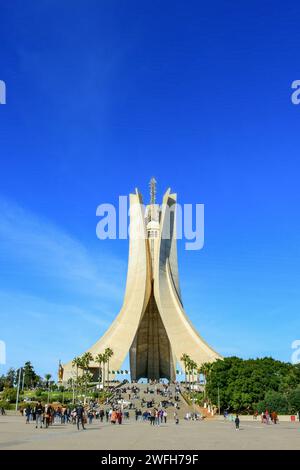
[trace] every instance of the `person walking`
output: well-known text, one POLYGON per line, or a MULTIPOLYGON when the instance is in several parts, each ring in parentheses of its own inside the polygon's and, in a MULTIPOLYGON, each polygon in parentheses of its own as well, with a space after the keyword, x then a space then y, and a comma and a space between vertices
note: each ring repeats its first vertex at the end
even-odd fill
POLYGON ((44 411, 44 407, 42 405, 39 401, 35 408, 36 422, 36 427, 37 429, 39 425, 41 429, 42 427, 42 420, 44 411))
POLYGON ((81 403, 76 407, 76 416, 77 428, 79 431, 79 425, 81 422, 82 429, 85 430, 84 423, 84 417, 85 411, 84 413, 84 408, 81 403))
POLYGON ((117 418, 117 411, 113 410, 112 409, 111 417, 110 422, 111 420, 111 424, 116 424, 117 418))
POLYGON ((89 409, 88 414, 89 423, 91 426, 94 416, 94 414, 92 409, 89 409))
POLYGON ((164 422, 166 425, 167 421, 167 416, 168 414, 166 410, 164 410, 163 413, 164 422))
POLYGON ((28 404, 25 409, 26 423, 27 424, 29 424, 30 418, 32 411, 30 405, 28 404))

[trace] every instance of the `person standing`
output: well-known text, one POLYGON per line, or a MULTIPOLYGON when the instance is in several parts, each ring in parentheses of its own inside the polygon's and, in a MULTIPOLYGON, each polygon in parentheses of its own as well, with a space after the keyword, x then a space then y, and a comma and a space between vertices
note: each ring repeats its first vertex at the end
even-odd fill
POLYGON ((239 430, 240 422, 240 420, 238 415, 237 413, 235 420, 235 426, 236 430, 239 430))
POLYGON ((154 408, 151 412, 150 419, 150 424, 154 426, 155 424, 155 417, 156 413, 154 408))
POLYGON ((44 407, 42 405, 39 401, 35 408, 36 423, 36 427, 37 429, 39 425, 41 429, 42 427, 42 420, 44 411, 44 407))
POLYGON ((159 423, 160 417, 159 412, 156 408, 155 411, 155 425, 158 426, 160 425, 160 421, 159 423))
POLYGON ((79 431, 79 425, 81 422, 82 429, 85 430, 84 423, 84 408, 81 403, 76 407, 76 416, 77 428, 79 431))
POLYGON ((44 411, 44 423, 46 428, 48 428, 50 423, 51 415, 51 409, 50 405, 46 404, 44 411))
POLYGON ((168 415, 166 410, 164 410, 163 415, 165 425, 167 422, 167 415, 168 415))

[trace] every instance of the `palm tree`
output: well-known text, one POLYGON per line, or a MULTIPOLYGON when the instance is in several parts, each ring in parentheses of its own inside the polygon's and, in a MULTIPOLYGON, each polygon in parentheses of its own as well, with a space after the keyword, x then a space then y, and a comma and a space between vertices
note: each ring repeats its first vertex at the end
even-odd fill
POLYGON ((73 359, 72 364, 73 367, 76 367, 76 399, 77 401, 78 391, 78 376, 79 368, 81 368, 82 362, 82 361, 81 357, 78 357, 78 356, 73 359))
POLYGON ((104 371, 102 369, 102 365, 104 361, 104 354, 99 353, 95 358, 95 363, 96 361, 99 365, 99 391, 100 393, 101 377, 102 376, 104 371))
POLYGON ((211 372, 212 371, 213 363, 209 363, 207 362, 202 364, 202 372, 204 376, 204 397, 206 397, 206 389, 207 379, 211 372))
POLYGON ((191 373, 192 363, 192 359, 189 357, 187 361, 187 368, 188 376, 189 390, 191 393, 191 373))
POLYGON ((110 347, 106 348, 104 353, 106 356, 107 360, 107 364, 108 380, 108 389, 109 387, 109 380, 110 376, 109 363, 110 358, 113 356, 113 351, 110 347))
POLYGON ((89 368, 89 366, 90 362, 94 360, 93 356, 90 352, 85 352, 81 358, 83 364, 83 368, 86 372, 89 368))
MULTIPOLYGON (((194 372, 197 368, 197 364, 194 360, 190 359, 189 362, 189 378, 191 373, 193 377, 193 383, 194 381, 194 372)), ((191 387, 191 379, 190 381, 190 389, 191 387)))
POLYGON ((45 374, 46 384, 48 391, 48 404, 50 400, 50 380, 52 376, 52 375, 48 373, 49 374, 45 374))
POLYGON ((68 386, 69 389, 71 386, 72 392, 72 404, 76 403, 75 402, 75 395, 74 378, 72 377, 70 377, 67 382, 68 386))
POLYGON ((103 365, 102 372, 102 376, 103 392, 105 388, 105 376, 106 378, 105 371, 105 364, 107 364, 108 360, 108 358, 105 352, 103 354, 102 361, 103 365))
POLYGON ((185 386, 187 389, 187 371, 188 365, 190 358, 185 352, 184 355, 183 353, 180 359, 183 363, 184 364, 185 376, 185 386))
POLYGON ((200 375, 203 374, 203 366, 201 363, 201 365, 197 367, 197 374, 198 378, 197 379, 199 383, 200 386, 200 375))
POLYGON ((89 372, 89 368, 90 362, 94 360, 93 355, 89 352, 85 352, 81 358, 82 367, 84 372, 84 376, 85 392, 85 397, 87 393, 87 385, 88 383, 91 379, 91 374, 87 373, 89 372))

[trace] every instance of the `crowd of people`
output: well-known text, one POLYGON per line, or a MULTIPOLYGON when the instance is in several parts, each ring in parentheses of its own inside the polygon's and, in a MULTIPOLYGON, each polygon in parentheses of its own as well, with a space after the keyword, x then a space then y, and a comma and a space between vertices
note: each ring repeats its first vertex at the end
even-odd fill
MULTIPOLYGON (((262 424, 272 424, 270 423, 277 424, 278 422, 278 416, 277 412, 274 411, 270 413, 267 409, 266 411, 261 413, 260 418, 262 424)), ((228 421, 235 422, 237 417, 237 415, 235 416, 227 411, 226 409, 224 412, 224 419, 228 421)), ((253 415, 253 420, 257 420, 259 416, 259 415, 258 411, 255 411, 253 415)))
POLYGON ((175 424, 179 423, 178 411, 180 408, 179 404, 180 400, 179 396, 180 392, 179 385, 176 384, 174 394, 168 384, 163 384, 151 383, 143 392, 142 397, 139 385, 134 384, 120 387, 115 389, 111 397, 107 399, 105 405, 100 405, 95 401, 91 401, 87 404, 79 403, 75 406, 65 406, 58 404, 48 404, 44 405, 40 402, 33 406, 29 402, 22 412, 26 419, 26 424, 34 422, 36 428, 47 428, 54 424, 69 424, 77 425, 78 429, 85 429, 85 424, 92 424, 94 420, 104 421, 108 423, 121 425, 125 421, 130 419, 130 410, 133 410, 136 421, 148 422, 153 426, 158 426, 167 423, 168 415, 167 409, 174 406, 173 417, 175 424), (140 402, 140 406, 136 405, 140 402))
MULTIPOLYGON (((124 384, 111 390, 112 395, 101 405, 95 401, 91 400, 86 404, 79 402, 75 405, 48 404, 44 405, 40 402, 35 405, 28 403, 22 412, 26 419, 26 424, 33 422, 36 428, 45 428, 57 424, 71 424, 76 425, 78 429, 84 429, 87 422, 90 426, 95 420, 101 423, 105 422, 114 425, 121 425, 130 419, 130 414, 137 421, 148 423, 152 426, 159 426, 173 420, 175 424, 179 424, 179 413, 181 402, 179 383, 173 384, 152 382, 146 386, 141 387, 136 384, 124 384)), ((261 424, 278 424, 278 414, 274 411, 270 412, 267 410, 259 415, 256 410, 252 418, 256 420, 260 417, 261 424)), ((187 421, 200 421, 206 417, 199 410, 187 411, 182 416, 187 421)), ((239 429, 240 418, 236 415, 224 410, 224 420, 234 423, 237 430, 239 429)), ((1 414, 6 413, 2 408, 1 414)))
POLYGON ((270 413, 269 412, 267 409, 266 411, 261 413, 261 423, 264 424, 271 424, 269 423, 277 424, 278 422, 278 416, 276 412, 274 411, 270 413))
POLYGON ((83 406, 82 403, 78 403, 77 406, 48 405, 50 404, 43 405, 40 401, 34 407, 28 404, 21 413, 25 416, 27 425, 31 422, 35 422, 35 428, 47 428, 51 425, 56 424, 67 424, 65 423, 77 424, 77 428, 80 424, 83 429, 86 422, 92 424, 94 418, 103 422, 105 414, 105 412, 102 407, 101 410, 95 402, 90 402, 88 406, 83 406))

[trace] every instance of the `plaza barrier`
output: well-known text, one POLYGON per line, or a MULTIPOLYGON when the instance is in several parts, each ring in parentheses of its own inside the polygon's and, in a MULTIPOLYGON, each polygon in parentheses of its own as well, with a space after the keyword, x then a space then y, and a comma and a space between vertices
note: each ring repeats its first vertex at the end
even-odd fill
MULTIPOLYGON (((297 416, 293 415, 278 415, 278 423, 283 422, 290 422, 299 423, 299 420, 297 416)), ((254 421, 253 415, 244 415, 240 414, 239 417, 241 421, 254 421)), ((224 421, 224 417, 221 413, 220 417, 219 415, 215 415, 215 418, 219 420, 224 421)), ((258 415, 256 421, 260 423, 261 419, 260 415, 258 415)), ((235 414, 233 414, 231 415, 235 416, 235 414)), ((227 419, 229 422, 228 418, 227 419)))

